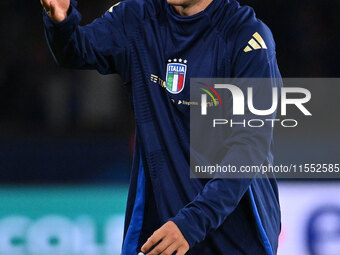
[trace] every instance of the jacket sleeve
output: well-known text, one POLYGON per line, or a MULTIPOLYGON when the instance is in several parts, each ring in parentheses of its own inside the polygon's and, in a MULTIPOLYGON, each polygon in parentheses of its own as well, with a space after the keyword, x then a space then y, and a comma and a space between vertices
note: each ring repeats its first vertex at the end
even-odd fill
POLYGON ((122 17, 120 4, 111 8, 101 17, 94 20, 91 24, 84 26, 80 26, 81 14, 76 10, 77 3, 75 0, 71 0, 71 3, 67 18, 63 21, 59 23, 53 22, 43 10, 43 18, 45 29, 45 33, 49 47, 56 62, 63 67, 81 69, 97 69, 101 74, 106 74, 118 72, 122 76, 125 81, 128 76, 128 53, 127 48, 128 42, 126 32, 124 28, 124 20, 122 17))
MULTIPOLYGON (((231 179, 221 178, 214 178, 207 182, 202 191, 174 217, 170 219, 178 226, 191 247, 204 240, 208 233, 217 229, 235 209, 247 190, 251 184, 254 176, 249 176, 246 178, 231 179)), ((269 82, 263 86, 258 86, 255 90, 254 94, 264 93, 263 98, 261 95, 261 102, 267 105, 271 105, 271 93, 272 87, 281 87, 280 75, 275 56, 275 45, 270 31, 263 25, 260 26, 250 27, 244 29, 239 33, 235 42, 232 72, 233 77, 244 78, 252 77, 267 78, 269 82), (260 33, 266 44, 265 48, 245 52, 245 48, 255 32, 260 33)), ((232 129, 231 135, 224 141, 223 146, 229 148, 220 165, 228 165, 240 167, 241 165, 248 166, 260 165, 266 162, 270 154, 270 146, 272 139, 273 129, 269 124, 262 128, 245 128, 240 125, 235 125, 232 129)), ((245 115, 241 118, 246 119, 254 118, 253 115, 245 104, 245 115)), ((246 81, 238 85, 243 92, 246 93, 248 85, 246 81)), ((263 117, 275 119, 275 113, 270 116, 263 117)), ((231 116, 237 121, 238 116, 231 116)), ((262 118, 257 115, 256 119, 262 118)))

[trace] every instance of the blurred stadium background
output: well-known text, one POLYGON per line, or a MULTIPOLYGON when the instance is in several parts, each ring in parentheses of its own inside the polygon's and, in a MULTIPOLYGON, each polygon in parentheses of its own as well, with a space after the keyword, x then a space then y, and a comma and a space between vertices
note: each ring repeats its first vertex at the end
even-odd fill
MULTIPOLYGON (((122 236, 123 221, 132 155, 134 122, 130 105, 125 91, 118 75, 102 76, 93 71, 82 72, 65 70, 56 66, 49 52, 44 38, 39 0, 19 0, 15 1, 1 0, 0 5, 0 223, 0 255, 119 255, 122 236)), ((340 2, 327 0, 321 1, 268 0, 254 1, 239 1, 254 7, 258 15, 272 30, 276 41, 279 64, 283 77, 339 77, 339 25, 340 2)), ((336 180, 310 181, 279 181, 282 207, 282 232, 279 255, 340 255, 340 182, 336 180)), ((276 130, 276 163, 311 163, 315 162, 340 163, 339 104, 337 97, 340 92, 340 86, 330 92, 314 95, 313 108, 324 123, 320 126, 320 118, 311 118, 296 132, 276 130), (325 113, 321 110, 326 104, 334 110, 325 113)), ((116 2, 113 1, 97 1, 81 0, 79 7, 85 24, 96 18, 116 2)))

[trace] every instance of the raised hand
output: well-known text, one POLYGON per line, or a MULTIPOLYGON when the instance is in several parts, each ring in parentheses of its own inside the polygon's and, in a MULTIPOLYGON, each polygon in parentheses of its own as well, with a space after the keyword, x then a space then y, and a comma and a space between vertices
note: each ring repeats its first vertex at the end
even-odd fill
POLYGON ((70 0, 40 0, 41 3, 46 12, 51 19, 56 22, 61 22, 67 18, 67 13, 70 6, 70 0))

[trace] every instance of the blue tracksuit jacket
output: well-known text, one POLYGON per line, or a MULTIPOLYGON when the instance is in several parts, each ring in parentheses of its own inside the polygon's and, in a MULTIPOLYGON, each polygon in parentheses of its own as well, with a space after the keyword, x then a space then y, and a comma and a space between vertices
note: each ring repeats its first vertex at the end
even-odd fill
MULTIPOLYGON (((76 7, 76 2, 72 0, 68 18, 60 23, 54 23, 44 14, 45 33, 51 50, 56 61, 62 66, 80 69, 97 69, 101 74, 119 73, 131 97, 136 121, 136 145, 126 215, 124 239, 122 254, 127 255, 137 254, 148 237, 163 224, 170 219, 177 224, 190 246, 189 254, 209 255, 268 254, 276 254, 280 229, 280 212, 276 181, 272 179, 190 179, 189 172, 189 109, 187 105, 173 103, 179 100, 190 101, 188 84, 190 77, 266 77, 279 78, 280 74, 276 63, 275 44, 269 29, 255 17, 254 11, 250 7, 242 6, 235 0, 215 0, 203 11, 192 16, 179 16, 165 0, 126 0, 108 10, 103 16, 86 26, 79 26, 81 16, 76 7), (179 76, 167 86, 166 79, 167 65, 169 61, 186 64, 187 68, 185 78, 179 76), (265 42, 254 44, 251 40, 256 32, 265 42)), ((230 148, 224 157, 224 162, 236 162, 248 165, 272 162, 272 130, 266 129, 253 135, 254 130, 245 128, 242 132, 233 132, 225 139, 230 148)))

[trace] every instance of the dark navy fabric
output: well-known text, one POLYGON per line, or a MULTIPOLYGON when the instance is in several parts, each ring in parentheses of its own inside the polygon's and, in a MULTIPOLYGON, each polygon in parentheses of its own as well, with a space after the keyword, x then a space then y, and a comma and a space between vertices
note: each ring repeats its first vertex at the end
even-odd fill
MULTIPOLYGON (((275 55, 275 44, 271 32, 262 22, 258 20, 250 7, 240 6, 236 0, 214 0, 204 11, 192 16, 179 16, 165 0, 125 0, 87 26, 79 26, 81 16, 76 7, 76 2, 72 0, 72 5, 67 19, 60 23, 54 23, 44 14, 45 31, 49 46, 57 63, 65 67, 81 69, 96 69, 103 74, 118 73, 122 76, 125 86, 131 95, 136 121, 136 148, 127 206, 124 237, 126 237, 134 212, 134 206, 140 187, 137 187, 141 154, 145 178, 145 200, 143 224, 136 249, 132 254, 136 254, 149 235, 170 219, 175 222, 190 245, 189 254, 206 255, 271 254, 268 250, 268 241, 274 255, 276 254, 280 229, 280 211, 276 181, 272 179, 190 179, 189 166, 190 162, 189 149, 189 106, 182 104, 174 104, 180 100, 190 101, 188 84, 190 77, 257 77, 280 78, 275 55), (161 85, 166 78, 167 63, 176 60, 186 60, 187 67, 184 88, 180 93, 172 94, 161 85), (245 52, 244 49, 255 32, 260 33, 268 49, 259 49, 245 52)), ((223 138, 228 148, 221 163, 252 165, 259 165, 263 163, 272 163, 272 128, 262 129, 235 128, 223 138)), ((272 86, 280 86, 273 81, 272 86)))
POLYGON ((136 196, 135 198, 133 211, 128 229, 125 238, 124 244, 122 250, 122 254, 134 254, 137 249, 140 235, 143 226, 144 210, 146 197, 145 190, 145 175, 143 167, 142 160, 140 160, 140 165, 138 173, 137 186, 136 196))

